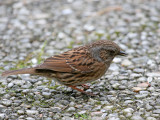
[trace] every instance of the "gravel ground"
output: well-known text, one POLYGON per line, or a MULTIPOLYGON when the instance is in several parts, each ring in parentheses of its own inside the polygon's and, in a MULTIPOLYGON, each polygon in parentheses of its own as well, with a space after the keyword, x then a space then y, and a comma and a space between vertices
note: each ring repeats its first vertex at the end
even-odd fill
POLYGON ((95 40, 104 39, 112 40, 119 44, 129 55, 126 57, 119 57, 115 58, 110 68, 104 77, 94 82, 89 84, 91 87, 87 91, 99 94, 95 97, 86 96, 65 86, 57 84, 53 81, 43 77, 26 75, 11 76, 7 78, 0 78, 0 119, 14 120, 18 119, 35 120, 41 119, 46 120, 160 120, 160 34, 160 0, 75 0, 5 0, 0 2, 0 72, 7 70, 20 68, 28 66, 33 66, 40 63, 45 58, 62 52, 72 48, 95 40))

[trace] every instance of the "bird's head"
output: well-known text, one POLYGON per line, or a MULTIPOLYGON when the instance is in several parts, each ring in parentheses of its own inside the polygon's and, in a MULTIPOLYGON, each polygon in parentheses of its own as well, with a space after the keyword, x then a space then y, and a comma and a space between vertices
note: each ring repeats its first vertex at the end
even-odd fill
POLYGON ((92 56, 97 60, 101 62, 103 62, 107 63, 112 61, 114 57, 118 55, 123 56, 128 55, 123 51, 121 50, 119 46, 115 43, 111 41, 105 40, 100 40, 98 41, 97 41, 89 45, 89 51, 90 51, 92 56))

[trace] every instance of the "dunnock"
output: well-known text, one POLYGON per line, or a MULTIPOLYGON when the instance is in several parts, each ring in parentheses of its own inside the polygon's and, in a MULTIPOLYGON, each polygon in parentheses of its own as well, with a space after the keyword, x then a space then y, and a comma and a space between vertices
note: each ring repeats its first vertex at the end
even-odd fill
POLYGON ((45 60, 44 63, 32 68, 27 68, 16 70, 3 72, 1 76, 6 76, 18 74, 30 74, 39 75, 55 79, 56 80, 60 83, 67 86, 77 90, 83 93, 88 94, 90 94, 76 87, 80 85, 85 86, 84 84, 98 79, 103 75, 104 75, 107 70, 109 67, 113 59, 116 55, 126 55, 126 53, 122 51, 121 50, 119 46, 115 43, 111 41, 104 40, 100 40, 93 43, 84 46, 78 47, 63 53, 62 54, 53 56, 45 60))

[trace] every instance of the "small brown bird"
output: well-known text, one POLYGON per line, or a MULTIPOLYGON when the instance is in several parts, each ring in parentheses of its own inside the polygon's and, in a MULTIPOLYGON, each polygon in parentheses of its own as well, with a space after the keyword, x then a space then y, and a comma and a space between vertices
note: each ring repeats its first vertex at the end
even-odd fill
POLYGON ((103 75, 104 75, 107 70, 109 67, 113 59, 116 55, 126 55, 126 53, 122 51, 121 50, 119 46, 115 43, 111 41, 104 40, 100 40, 93 43, 83 46, 78 47, 63 53, 62 54, 53 56, 45 60, 44 63, 32 68, 27 68, 16 70, 3 72, 1 76, 6 76, 20 74, 30 74, 39 75, 55 79, 56 80, 60 83, 67 86, 77 90, 83 93, 88 94, 90 94, 76 87, 80 85, 84 87, 86 86, 85 83, 91 82, 98 79, 103 75))

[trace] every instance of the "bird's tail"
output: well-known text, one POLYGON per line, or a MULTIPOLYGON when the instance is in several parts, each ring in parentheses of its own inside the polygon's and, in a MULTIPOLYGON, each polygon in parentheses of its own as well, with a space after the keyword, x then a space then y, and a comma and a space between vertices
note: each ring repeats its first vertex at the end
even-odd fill
POLYGON ((6 71, 2 73, 2 75, 3 77, 12 75, 21 74, 34 74, 35 72, 35 68, 24 68, 22 69, 10 71, 6 71))

